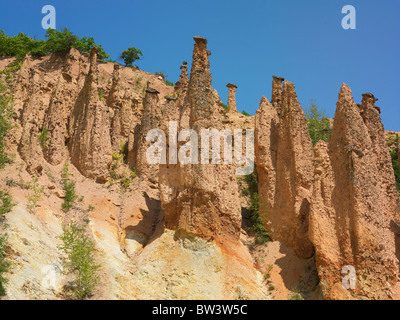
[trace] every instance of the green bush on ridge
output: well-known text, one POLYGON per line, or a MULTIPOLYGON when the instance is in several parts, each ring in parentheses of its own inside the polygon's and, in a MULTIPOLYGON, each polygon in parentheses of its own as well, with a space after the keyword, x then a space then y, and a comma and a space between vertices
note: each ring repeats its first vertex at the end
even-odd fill
POLYGON ((109 54, 105 52, 101 45, 97 45, 92 37, 87 37, 79 38, 65 27, 62 31, 51 29, 47 29, 45 36, 46 40, 36 40, 21 32, 17 35, 13 37, 7 35, 4 30, 0 30, 0 56, 13 56, 20 60, 28 53, 39 56, 43 56, 53 52, 64 52, 70 50, 71 48, 75 48, 83 52, 89 53, 92 47, 96 47, 98 51, 98 59, 105 59, 109 58, 109 54))

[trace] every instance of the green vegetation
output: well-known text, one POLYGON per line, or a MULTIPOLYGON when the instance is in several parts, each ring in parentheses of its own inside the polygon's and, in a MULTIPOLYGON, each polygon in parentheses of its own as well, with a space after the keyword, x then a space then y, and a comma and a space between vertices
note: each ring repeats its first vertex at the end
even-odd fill
POLYGON ((317 105, 313 99, 310 109, 305 110, 305 116, 307 123, 310 135, 313 145, 315 145, 321 140, 326 141, 324 142, 329 142, 331 136, 332 130, 329 119, 326 116, 324 111, 320 111, 317 105))
POLYGON ((11 119, 12 121, 13 107, 13 96, 7 93, 7 87, 1 79, 2 75, 5 75, 5 80, 9 82, 13 80, 11 70, 7 68, 0 72, 0 168, 4 168, 5 164, 12 162, 10 158, 6 153, 5 148, 5 139, 8 133, 12 128, 11 119))
POLYGON ((64 266, 67 272, 73 274, 75 277, 75 284, 72 290, 75 299, 83 299, 93 294, 95 288, 99 281, 99 276, 96 271, 101 267, 95 263, 95 244, 86 234, 86 228, 78 226, 74 221, 71 221, 69 225, 63 225, 63 234, 59 237, 63 244, 57 247, 66 257, 64 262, 64 266))
POLYGON ((106 93, 104 89, 99 89, 98 92, 98 96, 100 101, 102 101, 104 98, 105 93, 106 93))
POLYGON ((251 116, 251 115, 245 111, 243 109, 242 114, 249 117, 251 116))
POLYGON ((0 201, 1 205, 0 210, 0 218, 5 214, 11 211, 12 207, 15 205, 11 196, 8 192, 2 191, 0 191, 0 201))
POLYGON ((0 55, 13 56, 20 60, 29 52, 40 57, 53 52, 64 52, 70 50, 71 48, 75 48, 83 52, 89 53, 92 47, 96 47, 98 51, 98 55, 99 59, 105 59, 109 58, 109 54, 105 52, 101 45, 97 45, 92 37, 86 37, 80 38, 72 33, 66 27, 61 31, 53 29, 47 29, 45 36, 46 40, 36 40, 21 32, 17 35, 13 37, 7 36, 3 29, 0 33, 0 55))
POLYGON ((133 66, 133 63, 138 60, 140 60, 143 55, 141 51, 141 50, 138 49, 134 47, 131 47, 121 53, 120 60, 121 58, 124 62, 126 66, 133 66))
POLYGON ((44 187, 39 185, 38 178, 34 177, 29 185, 29 188, 32 192, 30 196, 28 198, 28 202, 27 206, 28 210, 32 213, 36 212, 37 203, 42 199, 42 195, 44 188, 44 187))
POLYGON ((222 105, 222 106, 225 112, 228 112, 229 108, 227 105, 223 104, 222 105))
POLYGON ((70 180, 69 177, 72 173, 69 173, 69 164, 65 164, 62 170, 62 179, 63 189, 65 192, 64 202, 62 204, 62 209, 67 212, 68 211, 73 207, 78 197, 78 196, 75 191, 75 182, 70 180))
POLYGON ((124 155, 123 156, 123 160, 126 164, 128 157, 128 142, 126 141, 121 141, 120 144, 120 151, 121 149, 120 154, 124 155))
POLYGON ((400 196, 400 172, 398 154, 398 150, 399 136, 397 133, 395 138, 391 137, 389 137, 388 142, 387 142, 390 149, 390 153, 395 176, 396 184, 397 189, 400 196))
POLYGON ((273 268, 273 265, 268 265, 267 273, 264 274, 264 280, 267 281, 271 281, 269 280, 271 277, 270 271, 271 272, 273 268))
POLYGON ((172 82, 166 79, 169 76, 165 74, 161 71, 154 72, 156 73, 154 74, 159 75, 163 77, 164 81, 164 83, 168 86, 172 86, 176 85, 172 82))
POLYGON ((138 88, 143 78, 143 77, 140 76, 135 79, 135 84, 137 88, 138 88))
POLYGON ((5 289, 5 285, 7 281, 7 280, 4 276, 4 274, 8 272, 10 267, 10 263, 6 261, 6 252, 5 254, 7 243, 7 236, 5 235, 0 235, 0 296, 4 296, 6 294, 5 289))
POLYGON ((111 178, 110 181, 110 185, 114 185, 114 181, 119 181, 119 182, 121 186, 124 190, 128 189, 131 183, 136 177, 137 176, 135 171, 131 170, 129 174, 128 175, 121 173, 121 170, 119 170, 119 166, 121 159, 126 160, 127 149, 126 145, 123 149, 121 143, 121 152, 116 152, 112 154, 112 157, 113 161, 110 167, 110 174, 111 178))
POLYGON ((289 300, 304 300, 304 299, 301 295, 301 294, 296 292, 292 292, 289 298, 289 300))
POLYGON ((252 174, 246 176, 245 178, 248 185, 248 192, 243 193, 250 196, 250 207, 249 209, 250 213, 250 217, 252 228, 255 234, 255 243, 261 245, 271 240, 270 234, 266 229, 263 222, 267 219, 268 212, 267 211, 264 204, 260 202, 259 198, 258 189, 258 175, 255 169, 252 174))
POLYGON ((39 136, 38 134, 38 139, 39 143, 44 150, 46 150, 50 145, 48 135, 48 131, 47 127, 43 127, 42 131, 39 136))
MULTIPOLYGON (((4 167, 7 163, 11 163, 12 161, 9 155, 7 155, 5 148, 5 139, 8 133, 13 127, 11 123, 13 108, 13 96, 7 92, 7 87, 2 78, 4 75, 4 79, 7 84, 14 82, 14 72, 20 67, 20 63, 12 63, 2 71, 0 71, 0 169, 4 167)), ((10 263, 6 260, 7 234, 0 234, 0 296, 6 295, 5 286, 7 280, 4 275, 9 271, 10 263)), ((15 204, 10 194, 5 191, 0 191, 0 220, 6 213, 10 212, 15 204)), ((7 178, 6 184, 8 185, 12 182, 7 178)), ((0 33, 0 38, 1 40, 2 33, 0 33)), ((0 45, 0 51, 1 49, 1 43, 0 45)))
MULTIPOLYGON (((5 286, 7 279, 3 276, 9 271, 10 265, 6 258, 7 236, 6 234, 0 234, 0 296, 5 295, 5 286)), ((0 200, 1 204, 0 211, 0 219, 7 213, 11 211, 13 206, 15 205, 11 196, 8 192, 0 191, 0 200)))

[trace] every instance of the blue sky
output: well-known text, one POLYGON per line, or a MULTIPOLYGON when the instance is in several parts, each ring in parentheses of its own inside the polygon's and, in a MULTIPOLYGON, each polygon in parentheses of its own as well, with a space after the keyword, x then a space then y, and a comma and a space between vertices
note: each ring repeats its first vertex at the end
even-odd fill
POLYGON ((282 76, 294 83, 302 107, 309 106, 311 99, 315 99, 320 107, 330 116, 334 116, 339 89, 343 81, 350 86, 356 102, 360 103, 362 93, 371 92, 380 100, 376 104, 381 107, 383 122, 386 130, 400 131, 400 104, 398 100, 400 81, 400 0, 394 0, 237 0, 204 0, 200 1, 180 0, 124 1, 26 0, 0 1, 0 27, 11 36, 21 31, 37 38, 43 38, 45 33, 41 26, 42 15, 41 8, 45 5, 53 5, 56 9, 56 26, 59 30, 66 26, 78 36, 91 36, 111 54, 111 58, 117 59, 120 52, 132 46, 142 50, 145 59, 137 63, 141 69, 150 72, 163 71, 171 81, 178 81, 182 61, 186 60, 190 65, 193 47, 193 36, 200 35, 208 38, 208 46, 211 51, 211 70, 213 77, 213 87, 217 89, 222 100, 226 103, 228 90, 225 86, 228 82, 238 84, 237 97, 238 109, 254 114, 263 94, 270 100, 272 75, 282 76), (344 5, 352 5, 356 8, 357 30, 344 30, 340 24, 344 16, 341 12, 344 5))

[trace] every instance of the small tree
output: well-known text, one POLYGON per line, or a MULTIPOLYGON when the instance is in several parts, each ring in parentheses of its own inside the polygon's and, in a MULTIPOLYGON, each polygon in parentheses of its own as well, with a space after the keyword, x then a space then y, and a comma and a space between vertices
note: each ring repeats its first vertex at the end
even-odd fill
POLYGON ((390 149, 390 153, 395 176, 396 186, 400 196, 400 169, 398 155, 398 150, 399 136, 397 133, 394 139, 390 137, 388 139, 388 145, 390 149))
POLYGON ((132 66, 133 64, 136 60, 140 60, 143 55, 141 51, 141 50, 138 49, 134 47, 131 47, 121 53, 120 60, 121 58, 124 62, 126 66, 132 66))
POLYGON ((310 109, 305 110, 305 115, 307 122, 310 135, 313 145, 317 144, 321 140, 326 141, 324 142, 329 142, 331 136, 332 130, 329 119, 326 116, 324 111, 320 111, 318 106, 314 100, 312 100, 310 109))
POLYGON ((99 277, 96 271, 101 267, 95 263, 95 258, 94 253, 95 245, 93 241, 87 237, 85 228, 79 226, 72 220, 69 225, 63 225, 63 234, 59 237, 62 241, 62 245, 58 246, 58 249, 66 255, 66 259, 64 263, 67 272, 74 274, 76 278, 75 281, 76 285, 73 290, 76 299, 83 299, 92 294, 99 281, 99 277))
POLYGON ((69 178, 71 174, 70 172, 69 174, 69 164, 65 164, 62 170, 62 179, 63 189, 65 192, 64 202, 62 204, 62 209, 66 212, 70 210, 74 205, 78 197, 75 190, 75 182, 70 180, 69 178))
POLYGON ((29 189, 32 191, 30 196, 28 198, 28 203, 27 207, 28 209, 31 213, 35 213, 36 211, 37 203, 42 200, 42 195, 44 188, 44 187, 39 185, 38 178, 34 177, 29 185, 29 189))
POLYGON ((12 210, 12 208, 15 204, 9 192, 1 191, 0 189, 0 205, 1 203, 0 210, 0 220, 1 218, 1 217, 12 210))

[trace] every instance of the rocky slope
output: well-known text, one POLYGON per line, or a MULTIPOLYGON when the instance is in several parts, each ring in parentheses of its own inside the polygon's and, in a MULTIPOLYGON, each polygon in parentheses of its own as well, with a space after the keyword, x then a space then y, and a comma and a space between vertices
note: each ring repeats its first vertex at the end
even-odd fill
MULTIPOLYGON (((14 97, 14 127, 7 140, 7 152, 14 155, 13 163, 0 170, 0 189, 9 191, 17 205, 5 217, 3 225, 9 237, 7 256, 13 266, 8 276, 6 299, 65 299, 70 279, 62 271, 62 256, 57 247, 63 224, 71 220, 85 221, 96 244, 97 261, 101 266, 101 282, 91 299, 287 299, 297 294, 309 299, 397 299, 399 262, 398 245, 399 201, 384 131, 373 94, 364 95, 361 106, 355 103, 347 86, 341 88, 330 143, 320 142, 313 148, 303 111, 297 99, 294 85, 280 77, 273 77, 271 103, 263 96, 255 117, 247 117, 238 113, 235 99, 236 85, 228 84, 229 98, 227 112, 212 84, 207 40, 196 36, 190 75, 185 61, 181 67, 181 77, 174 87, 166 86, 161 76, 99 60, 95 48, 89 55, 73 49, 66 53, 55 53, 40 59, 27 54, 8 89, 14 97), (239 160, 224 164, 225 151, 212 152, 212 140, 195 143, 193 137, 212 129, 242 132, 242 157, 246 152, 246 130, 255 129, 254 148, 260 198, 260 215, 273 240, 262 245, 256 243, 250 214, 252 201, 246 192, 249 186, 234 173, 243 165, 239 160), (78 200, 70 212, 61 210, 64 194, 61 175, 65 163, 70 163, 71 180, 75 182, 78 200), (146 135, 151 129, 162 129, 168 148, 157 155, 164 163, 148 163, 147 154, 153 143, 146 135), (33 191, 27 187, 35 176, 44 189, 36 210, 28 212, 27 205, 33 191), (343 266, 354 266, 356 273, 355 289, 345 290, 341 283, 343 266), (210 155, 210 162, 200 163, 199 158, 210 155), (47 285, 54 278, 54 286, 47 285)), ((2 58, 0 69, 7 68, 14 58, 2 58)))

